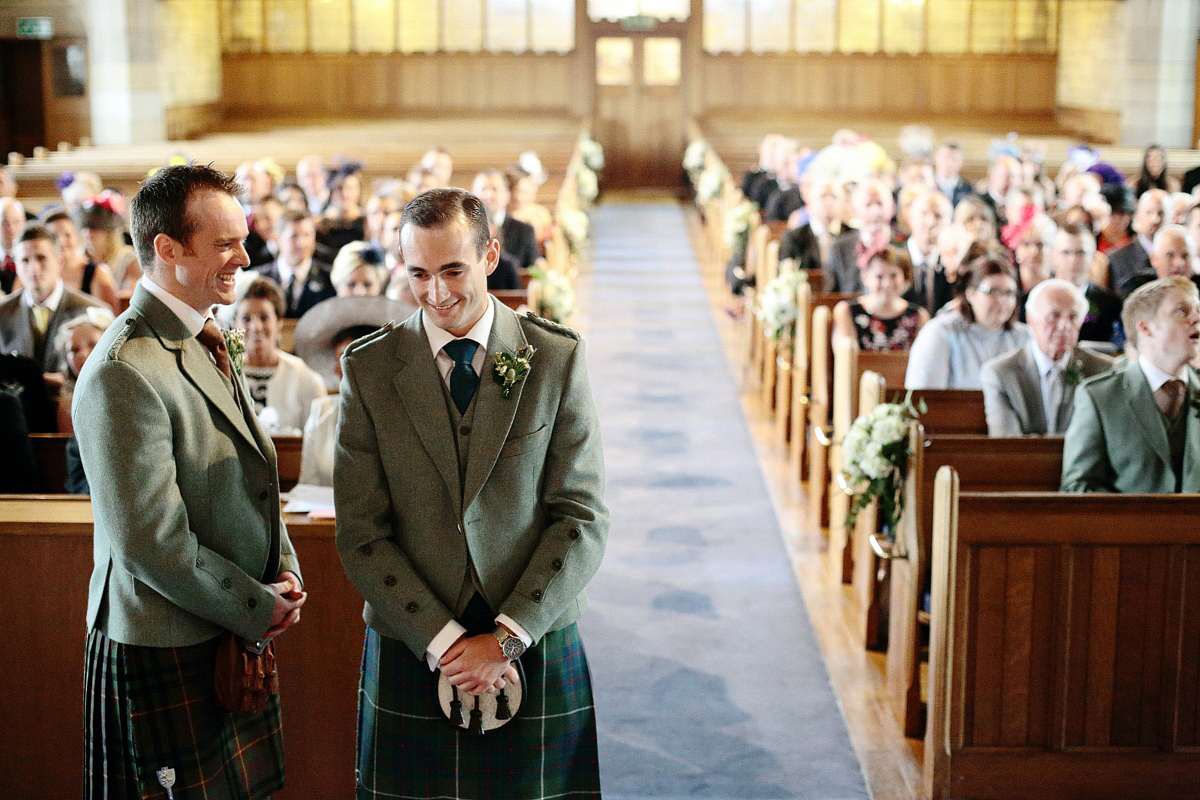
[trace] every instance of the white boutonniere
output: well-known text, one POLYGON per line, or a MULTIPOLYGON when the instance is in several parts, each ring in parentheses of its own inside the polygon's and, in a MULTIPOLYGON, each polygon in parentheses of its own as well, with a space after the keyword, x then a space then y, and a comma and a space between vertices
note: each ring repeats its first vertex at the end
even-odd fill
POLYGON ((524 379, 531 369, 531 360, 536 351, 532 346, 527 345, 517 350, 515 354, 511 354, 500 351, 495 354, 493 375, 500 387, 503 398, 510 398, 513 387, 519 382, 524 379))
POLYGON ((233 371, 238 374, 242 374, 243 368, 243 359, 245 351, 245 344, 244 331, 240 329, 235 328, 222 331, 230 361, 230 365, 233 371))

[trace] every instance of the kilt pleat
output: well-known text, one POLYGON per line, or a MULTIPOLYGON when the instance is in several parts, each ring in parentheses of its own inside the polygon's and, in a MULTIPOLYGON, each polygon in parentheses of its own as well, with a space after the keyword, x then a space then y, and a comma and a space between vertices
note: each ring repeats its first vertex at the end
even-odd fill
POLYGON ((452 726, 442 713, 436 697, 437 674, 430 671, 424 660, 415 658, 404 644, 367 629, 360 682, 357 769, 358 800, 394 798, 449 798, 455 800, 543 800, 600 796, 595 719, 588 664, 575 624, 546 635, 521 657, 526 679, 524 702, 513 721, 480 737, 452 726))
POLYGON ((118 643, 93 630, 88 637, 85 671, 85 800, 115 800, 129 798, 166 798, 166 790, 159 784, 156 771, 167 766, 175 771, 174 797, 178 800, 258 800, 282 789, 284 782, 282 735, 278 696, 270 698, 266 712, 255 715, 230 715, 216 706, 213 677, 218 639, 183 648, 150 648, 118 643))

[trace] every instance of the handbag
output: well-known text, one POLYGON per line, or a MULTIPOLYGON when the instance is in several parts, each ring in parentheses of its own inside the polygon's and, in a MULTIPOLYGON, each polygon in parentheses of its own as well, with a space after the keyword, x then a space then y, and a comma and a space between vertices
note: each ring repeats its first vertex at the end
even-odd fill
POLYGON ((227 712, 245 714, 257 714, 265 711, 269 697, 278 694, 278 680, 273 642, 269 640, 260 646, 247 641, 227 630, 221 637, 217 651, 215 670, 215 693, 218 706, 227 712))
POLYGON ((480 735, 503 726, 516 716, 522 703, 525 674, 520 661, 512 661, 519 675, 519 682, 506 684, 505 688, 493 694, 487 693, 474 697, 459 692, 440 671, 437 684, 438 702, 444 715, 452 725, 476 735, 480 735))

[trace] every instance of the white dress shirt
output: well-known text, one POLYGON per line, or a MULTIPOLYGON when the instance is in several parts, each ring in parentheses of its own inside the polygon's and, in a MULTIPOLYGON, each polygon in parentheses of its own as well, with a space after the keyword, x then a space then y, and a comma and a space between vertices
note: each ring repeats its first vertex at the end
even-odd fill
MULTIPOLYGON (((495 315, 494 299, 489 296, 489 302, 483 315, 463 337, 457 337, 434 324, 422 310, 422 323, 427 336, 434 359, 445 385, 449 388, 449 381, 455 362, 443 349, 447 343, 458 338, 470 339, 479 345, 472 359, 472 366, 478 376, 483 379, 482 371, 487 357, 487 348, 495 315)), ((436 671, 440 660, 445 653, 467 630, 457 621, 451 619, 428 645, 426 652, 427 663, 431 671, 436 671)), ((507 628, 520 638, 527 647, 533 644, 532 638, 526 630, 505 613, 496 616, 496 622, 507 628)))
POLYGON ((149 293, 164 303, 181 321, 192 336, 197 336, 201 331, 206 321, 211 315, 202 314, 154 282, 146 273, 139 281, 149 293))
POLYGON ((1143 355, 1139 355, 1138 362, 1148 382, 1152 392, 1156 392, 1162 385, 1171 380, 1176 379, 1183 380, 1186 386, 1187 380, 1187 364, 1183 365, 1176 375, 1169 374, 1151 362, 1143 355))
POLYGON ((64 293, 64 282, 60 279, 57 283, 55 288, 43 303, 38 303, 35 298, 31 288, 25 288, 22 293, 23 303, 31 309, 39 305, 49 310, 51 317, 55 313, 64 293))
POLYGON ((1041 395, 1048 433, 1052 434, 1061 432, 1056 429, 1056 422, 1058 414, 1058 407, 1061 403, 1065 390, 1065 370, 1071 358, 1070 350, 1057 362, 1041 351, 1035 341, 1030 339, 1029 347, 1037 367, 1040 384, 1041 395))

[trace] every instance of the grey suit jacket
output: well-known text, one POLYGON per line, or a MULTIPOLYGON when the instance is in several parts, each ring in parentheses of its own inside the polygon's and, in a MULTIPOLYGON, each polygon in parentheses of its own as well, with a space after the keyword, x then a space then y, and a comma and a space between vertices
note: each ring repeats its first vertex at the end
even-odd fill
POLYGON ((855 249, 860 237, 859 231, 852 229, 844 232, 835 239, 830 249, 827 263, 823 265, 825 281, 823 291, 827 293, 837 292, 842 293, 862 293, 865 289, 857 264, 855 249))
MULTIPOLYGON (((0 299, 0 352, 17 354, 37 359, 34 331, 30 309, 23 303, 23 293, 19 292, 0 299)), ((62 325, 85 311, 90 306, 109 307, 101 301, 64 285, 64 292, 55 313, 50 317, 44 341, 44 349, 41 360, 45 372, 56 372, 62 368, 59 357, 53 346, 58 331, 62 325)))
POLYGON ((1124 300, 1135 287, 1127 286, 1130 280, 1141 275, 1156 275, 1150 261, 1149 256, 1136 236, 1132 241, 1108 254, 1110 265, 1110 290, 1124 300))
MULTIPOLYGON (((1171 462, 1166 423, 1155 402, 1148 383, 1138 361, 1134 360, 1121 369, 1086 380, 1076 391, 1074 413, 1065 438, 1061 490, 1136 493, 1174 493, 1176 481, 1171 462)), ((1187 384, 1188 402, 1183 409, 1186 419, 1182 488, 1185 493, 1200 492, 1200 413, 1189 404, 1200 396, 1200 375, 1189 366, 1187 384)))
POLYGON ((460 481, 455 441, 439 374, 418 312, 406 321, 356 343, 346 351, 334 469, 338 548, 349 578, 366 601, 364 620, 381 634, 404 641, 416 656, 422 656, 433 638, 463 610, 455 607, 472 563, 489 607, 516 620, 535 640, 578 619, 588 607, 584 588, 601 563, 610 520, 603 499, 603 460, 598 423, 587 377, 582 344, 570 330, 530 317, 520 318, 494 300, 495 314, 486 361, 475 400, 474 423, 464 481, 460 481), (536 348, 528 375, 504 398, 493 374, 496 352, 514 353, 527 344, 536 348))
POLYGON ((105 333, 81 374, 73 400, 73 422, 92 494, 95 564, 89 588, 87 625, 122 643, 156 647, 180 647, 208 640, 226 628, 253 642, 267 632, 274 607, 274 592, 263 584, 286 570, 301 574, 281 517, 275 450, 253 414, 253 406, 238 380, 234 381, 241 407, 206 350, 164 304, 139 285, 128 308, 105 333))
MULTIPOLYGON (((1031 343, 991 360, 983 365, 980 372, 989 436, 1000 437, 1047 434, 1050 427, 1046 418, 1040 378, 1031 343)), ((1112 358, 1078 346, 1072 353, 1069 369, 1077 364, 1082 378, 1088 378, 1112 369, 1112 358)), ((1068 384, 1063 386, 1063 397, 1057 412, 1055 431, 1065 432, 1072 414, 1075 386, 1068 384)))

